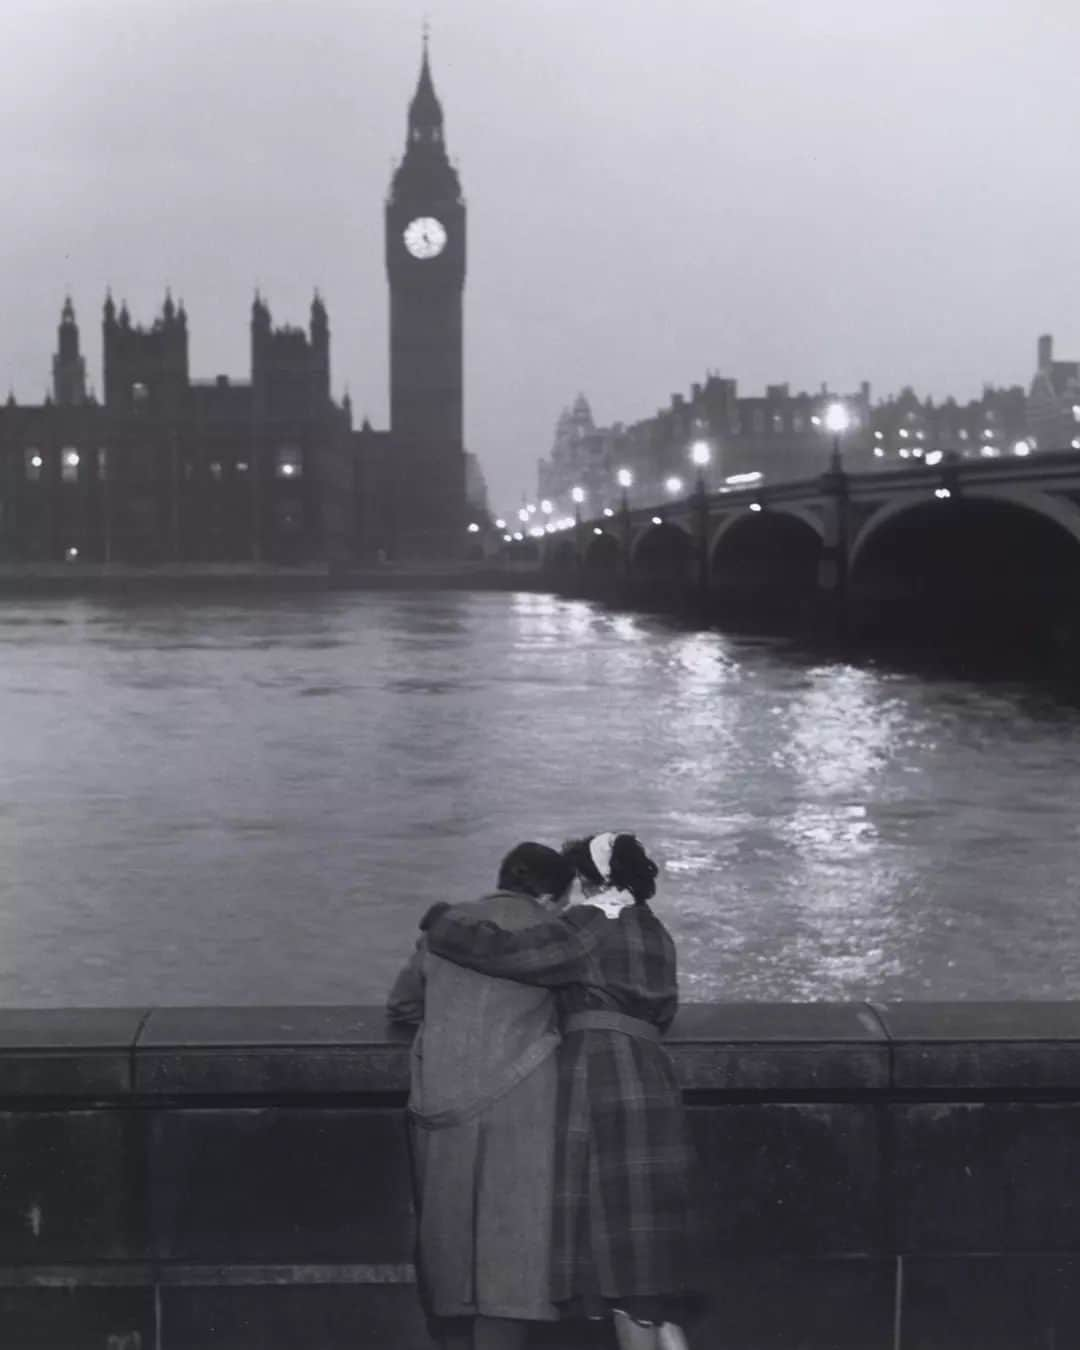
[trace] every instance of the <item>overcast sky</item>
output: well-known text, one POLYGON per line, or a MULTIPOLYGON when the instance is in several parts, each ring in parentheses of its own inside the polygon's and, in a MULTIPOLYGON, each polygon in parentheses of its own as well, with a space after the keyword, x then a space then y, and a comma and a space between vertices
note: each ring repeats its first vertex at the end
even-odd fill
POLYGON ((383 264, 383 202, 418 72, 422 16, 431 15, 433 74, 469 205, 469 269, 466 291, 466 432, 502 509, 533 485, 560 409, 583 389, 601 422, 639 420, 713 369, 758 393, 767 381, 847 389, 868 378, 878 396, 910 383, 923 393, 976 397, 983 383, 1028 383, 1038 332, 1053 331, 1062 357, 1080 357, 1080 170, 1077 159, 1078 0, 447 0, 3 0, 0 106, 6 188, 0 213, 0 381, 27 402, 44 396, 63 293, 73 293, 93 383, 100 390, 100 310, 107 284, 142 323, 156 314, 167 282, 188 305, 192 375, 248 377, 248 308, 258 283, 278 322, 305 322, 313 286, 320 286, 330 310, 334 388, 378 426, 387 425, 387 289, 383 264))

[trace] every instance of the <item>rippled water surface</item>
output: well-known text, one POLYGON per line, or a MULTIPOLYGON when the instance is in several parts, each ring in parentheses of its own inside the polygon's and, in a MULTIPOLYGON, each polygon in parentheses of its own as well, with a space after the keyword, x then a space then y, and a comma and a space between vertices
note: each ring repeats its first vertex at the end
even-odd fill
POLYGON ((536 595, 358 593, 234 601, 4 601, 0 613, 0 1004, 379 1002, 414 940, 416 919, 434 898, 466 899, 488 888, 501 853, 520 837, 551 840, 610 826, 635 828, 663 864, 658 905, 678 940, 685 999, 950 998, 1074 997, 1080 987, 1080 946, 1075 921, 1080 872, 1080 713, 1046 692, 825 663, 772 642, 683 630, 669 622, 536 595))

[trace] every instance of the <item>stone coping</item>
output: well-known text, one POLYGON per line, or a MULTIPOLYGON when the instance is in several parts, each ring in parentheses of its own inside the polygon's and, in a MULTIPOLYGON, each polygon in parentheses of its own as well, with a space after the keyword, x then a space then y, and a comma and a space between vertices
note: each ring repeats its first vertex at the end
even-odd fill
MULTIPOLYGON (((691 1092, 832 1096, 896 1091, 959 1092, 1080 1092, 1080 1002, 968 1003, 720 1003, 683 1005, 666 1040, 684 1088, 691 1092)), ((381 1006, 290 1006, 0 1009, 0 1098, 52 1096, 99 1099, 132 1096, 405 1094, 408 1086, 409 1030, 389 1023, 381 1006)))

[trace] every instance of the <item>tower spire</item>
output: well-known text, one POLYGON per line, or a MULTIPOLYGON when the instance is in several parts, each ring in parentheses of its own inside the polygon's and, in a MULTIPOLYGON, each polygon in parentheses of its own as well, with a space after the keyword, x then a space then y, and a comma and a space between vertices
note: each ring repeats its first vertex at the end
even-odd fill
POLYGON ((429 26, 425 18, 422 36, 422 61, 416 89, 410 105, 408 123, 408 144, 442 144, 443 113, 434 87, 430 66, 429 43, 429 26))

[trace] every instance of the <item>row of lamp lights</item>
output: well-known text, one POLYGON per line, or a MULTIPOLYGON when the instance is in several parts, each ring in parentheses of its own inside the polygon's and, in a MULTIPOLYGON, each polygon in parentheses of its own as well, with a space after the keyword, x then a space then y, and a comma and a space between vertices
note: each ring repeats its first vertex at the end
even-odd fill
MULTIPOLYGON (((570 495, 575 507, 575 517, 564 516, 550 519, 555 507, 549 499, 542 499, 538 507, 534 504, 524 504, 517 513, 522 529, 511 530, 505 519, 495 519, 496 528, 504 531, 503 539, 506 543, 524 540, 527 535, 535 538, 572 528, 580 520, 580 509, 586 501, 587 493, 584 487, 577 485, 571 489, 570 495), (538 512, 549 518, 542 524, 528 524, 538 512)), ((711 458, 710 448, 705 441, 695 441, 690 449, 690 458, 699 471, 699 483, 703 483, 703 473, 711 458)), ((615 479, 622 493, 623 506, 628 505, 627 494, 634 482, 633 471, 626 467, 621 467, 616 472, 615 479)), ((673 496, 683 492, 683 480, 675 475, 666 479, 665 488, 673 496)), ((607 506, 601 511, 605 517, 610 518, 615 514, 613 507, 607 506)), ((469 531, 476 532, 480 527, 476 525, 469 525, 469 531)), ((596 532, 601 533, 600 527, 595 527, 596 532)), ((657 516, 656 523, 661 523, 657 516)))
MULTIPOLYGON (((503 531, 504 542, 523 541, 527 535, 535 538, 571 528, 576 524, 575 518, 563 517, 530 526, 529 521, 538 513, 536 504, 522 505, 518 513, 521 529, 512 531, 504 518, 495 521, 496 528, 503 531)), ((851 425, 850 415, 844 403, 835 402, 825 410, 824 426, 833 438, 833 469, 841 468, 839 438, 851 425)), ((705 440, 696 440, 690 447, 689 456, 697 471, 697 491, 704 491, 704 474, 711 460, 711 449, 705 440)), ((616 481, 622 490, 624 507, 627 492, 634 483, 633 471, 624 467, 616 471, 616 481)), ((684 479, 677 475, 671 475, 665 481, 664 488, 671 497, 679 496, 685 489, 684 479)), ((735 474, 724 480, 726 485, 735 486, 760 481, 761 473, 735 474)), ((575 485, 570 492, 578 512, 588 496, 583 487, 575 485)), ((942 452, 935 450, 919 455, 929 467, 942 462, 942 452)), ((1018 441, 1013 449, 1015 455, 1024 456, 1030 454, 1032 447, 1030 441, 1018 441)), ((539 504, 539 513, 550 518, 554 509, 551 500, 543 499, 539 504)), ((947 488, 937 488, 934 497, 946 500, 951 494, 947 488)), ((602 514, 610 519, 615 513, 611 507, 604 507, 602 514)), ((760 503, 753 502, 748 509, 759 513, 762 509, 760 503)), ((474 523, 468 526, 471 533, 479 532, 480 526, 474 523)), ((653 524, 662 524, 662 518, 654 515, 653 524)), ((1074 440, 1073 447, 1080 448, 1080 442, 1074 440)), ((877 455, 883 453, 878 446, 874 448, 877 455)), ((1074 410, 1080 421, 1080 407, 1074 410)), ((600 527, 595 527, 595 532, 602 533, 600 527)))

